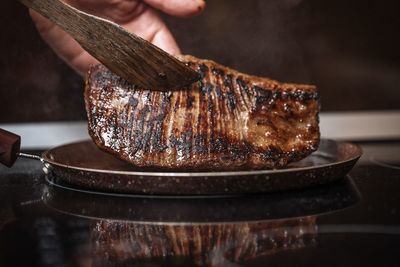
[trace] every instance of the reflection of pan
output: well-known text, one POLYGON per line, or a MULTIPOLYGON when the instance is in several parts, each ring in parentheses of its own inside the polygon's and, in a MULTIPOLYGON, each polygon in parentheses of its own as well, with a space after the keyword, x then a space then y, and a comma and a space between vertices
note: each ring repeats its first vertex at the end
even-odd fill
POLYGON ((55 179, 60 179, 72 184, 95 190, 141 194, 182 195, 251 193, 296 188, 325 183, 341 178, 351 169, 361 155, 361 149, 356 145, 348 143, 322 139, 319 150, 308 157, 299 162, 292 164, 287 169, 272 170, 237 171, 221 172, 176 172, 154 171, 137 171, 129 164, 115 158, 111 155, 100 150, 90 141, 80 142, 62 146, 49 150, 43 154, 43 159, 50 164, 50 171, 55 179))
POLYGON ((238 263, 248 266, 255 266, 248 261, 257 261, 262 262, 265 257, 285 251, 302 249, 317 244, 318 227, 316 222, 317 216, 323 213, 336 211, 351 206, 359 200, 359 195, 350 178, 345 178, 328 184, 296 191, 292 190, 277 193, 257 194, 215 198, 193 197, 184 199, 175 197, 121 197, 121 194, 102 194, 98 192, 83 191, 78 187, 70 187, 68 191, 58 185, 46 185, 42 199, 46 205, 66 214, 92 219, 90 226, 91 257, 95 266, 145 266, 232 266, 238 263))
POLYGON ((275 220, 285 218, 309 216, 334 211, 348 207, 359 201, 360 197, 350 178, 344 178, 326 185, 303 189, 299 191, 292 190, 276 193, 244 195, 228 197, 210 198, 183 198, 148 197, 144 198, 139 196, 121 197, 121 194, 101 194, 97 192, 83 191, 76 187, 66 184, 71 190, 67 190, 59 185, 50 185, 45 187, 43 198, 45 204, 63 213, 96 219, 119 220, 135 222, 156 223, 177 223, 181 224, 204 223, 214 223, 275 220))
POLYGON ((41 160, 54 179, 60 179, 69 183, 94 190, 110 192, 118 192, 138 194, 179 195, 196 195, 252 193, 303 187, 326 183, 343 177, 354 165, 361 155, 361 148, 354 144, 322 139, 318 150, 301 161, 290 165, 286 169, 272 170, 194 172, 167 172, 158 170, 139 170, 127 163, 117 159, 112 155, 98 149, 92 141, 86 141, 60 146, 44 152, 41 157, 27 155, 19 152, 20 137, 0 129, 0 161, 9 166, 13 164, 17 156, 25 156, 41 160))

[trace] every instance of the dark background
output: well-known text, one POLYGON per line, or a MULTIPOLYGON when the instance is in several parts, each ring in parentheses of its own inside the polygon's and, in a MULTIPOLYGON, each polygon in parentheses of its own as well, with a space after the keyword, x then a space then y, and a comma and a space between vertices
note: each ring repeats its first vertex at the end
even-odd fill
MULTIPOLYGON (((350 0, 323 1, 319 0, 229 0, 208 0, 205 12, 198 17, 187 19, 164 16, 171 30, 174 34, 184 53, 194 55, 201 58, 210 58, 220 63, 250 74, 260 75, 287 82, 308 83, 318 85, 322 98, 322 111, 400 109, 400 32, 399 0, 378 1, 350 0)), ((1 25, 0 80, 0 123, 67 120, 82 120, 86 118, 83 99, 83 82, 81 77, 77 75, 56 56, 40 38, 31 22, 26 8, 16 0, 6 0, 2 5, 1 25)))

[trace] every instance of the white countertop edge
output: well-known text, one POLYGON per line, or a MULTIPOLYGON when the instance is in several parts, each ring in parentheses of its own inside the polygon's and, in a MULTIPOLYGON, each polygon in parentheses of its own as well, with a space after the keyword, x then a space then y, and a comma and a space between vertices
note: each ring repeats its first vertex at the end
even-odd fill
POLYGON ((400 140, 400 110, 394 110, 392 111, 370 111, 348 112, 322 112, 320 115, 320 126, 321 136, 327 138, 344 140, 355 141, 387 140, 391 140, 395 139, 400 140))
MULTIPOLYGON (((387 140, 400 139, 400 110, 394 110, 390 111, 368 111, 346 112, 324 112, 320 113, 320 121, 321 137, 326 138, 354 141, 387 140)), ((0 124, 0 128, 13 132, 21 136, 21 145, 22 149, 44 149, 60 145, 90 138, 87 129, 87 121, 64 121, 62 122, 47 122, 27 123, 5 124, 0 124)))

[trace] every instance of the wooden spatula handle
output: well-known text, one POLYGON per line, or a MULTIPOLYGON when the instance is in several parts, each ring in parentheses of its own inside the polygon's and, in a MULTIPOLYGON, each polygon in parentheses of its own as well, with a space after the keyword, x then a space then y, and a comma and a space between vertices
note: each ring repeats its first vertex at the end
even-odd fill
POLYGON ((20 136, 0 128, 0 162, 8 167, 12 166, 16 160, 19 154, 20 150, 20 140, 21 140, 20 136))
POLYGON ((66 32, 79 42, 85 40, 89 37, 95 33, 92 28, 86 27, 86 24, 90 22, 91 17, 95 17, 82 12, 63 2, 58 0, 18 0, 26 6, 36 11, 47 18, 60 27, 66 32))

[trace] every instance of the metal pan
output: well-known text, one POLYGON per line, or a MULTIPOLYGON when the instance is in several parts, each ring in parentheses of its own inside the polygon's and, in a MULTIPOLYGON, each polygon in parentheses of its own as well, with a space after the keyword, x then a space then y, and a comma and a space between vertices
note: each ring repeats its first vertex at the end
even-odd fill
POLYGON ((136 169, 130 164, 120 160, 101 150, 90 140, 60 146, 44 152, 41 157, 22 153, 19 152, 20 137, 7 131, 0 129, 0 162, 8 166, 12 165, 18 156, 27 157, 41 160, 44 164, 44 170, 51 176, 51 180, 55 181, 60 180, 84 188, 98 191, 146 195, 221 195, 247 193, 254 193, 299 188, 331 182, 345 176, 351 169, 362 154, 361 148, 354 144, 326 139, 322 139, 318 150, 306 158, 283 169, 275 170, 243 170, 239 171, 187 172, 168 172, 156 170, 145 171, 136 169))
POLYGON ((283 169, 277 170, 223 171, 209 172, 185 172, 141 171, 105 152, 98 149, 92 141, 84 141, 60 146, 49 150, 41 154, 51 181, 60 180, 87 189, 106 192, 112 192, 145 195, 211 195, 253 193, 300 188, 326 183, 340 179, 348 173, 362 154, 361 148, 355 144, 325 139, 322 139, 318 150, 306 158, 283 169))

